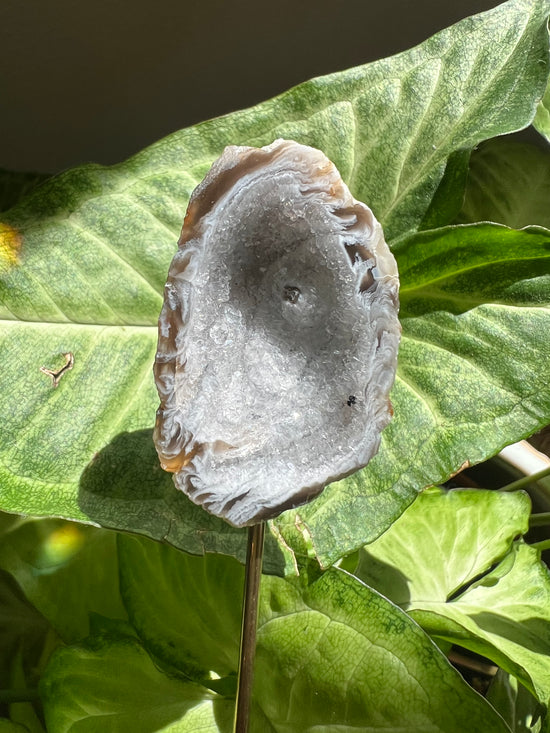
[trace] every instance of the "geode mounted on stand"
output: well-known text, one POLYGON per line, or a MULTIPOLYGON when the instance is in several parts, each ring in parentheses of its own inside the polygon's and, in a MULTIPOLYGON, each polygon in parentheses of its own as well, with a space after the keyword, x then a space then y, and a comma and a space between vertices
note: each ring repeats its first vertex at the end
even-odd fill
POLYGON ((333 164, 319 150, 281 139, 264 148, 228 147, 192 194, 178 247, 170 267, 160 319, 155 375, 160 401, 154 437, 163 468, 175 473, 174 484, 198 504, 236 526, 252 524, 312 499, 330 482, 344 477, 366 465, 378 449, 381 432, 392 416, 388 395, 394 379, 399 338, 397 265, 384 240, 382 229, 368 207, 353 198, 333 164))

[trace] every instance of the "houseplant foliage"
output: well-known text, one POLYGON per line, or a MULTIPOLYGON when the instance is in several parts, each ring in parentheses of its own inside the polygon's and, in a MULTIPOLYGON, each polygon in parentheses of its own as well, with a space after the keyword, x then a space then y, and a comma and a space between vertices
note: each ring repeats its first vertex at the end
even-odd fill
POLYGON ((164 282, 190 193, 226 144, 265 145, 280 136, 318 147, 334 161, 355 197, 367 202, 383 225, 400 269, 403 338, 393 394, 395 417, 383 435, 381 451, 365 470, 327 488, 321 498, 270 523, 261 603, 252 730, 281 732, 319 730, 543 731, 550 692, 550 588, 539 550, 524 543, 531 506, 523 494, 427 491, 412 503, 419 491, 445 480, 464 464, 480 462, 549 422, 550 236, 545 188, 550 177, 549 152, 510 141, 482 142, 532 124, 548 137, 548 0, 512 0, 488 12, 467 19, 395 57, 307 82, 264 104, 178 132, 116 167, 84 166, 49 179, 29 192, 0 216, 1 349, 0 400, 4 424, 0 458, 0 550, 2 716, 0 731, 231 731, 245 535, 191 504, 159 468, 151 437, 157 399, 151 372, 164 282), (445 659, 450 642, 482 653, 502 669, 486 700, 473 691, 445 659), (75 361, 56 387, 40 367, 59 370, 70 352, 75 361), (134 536, 87 526, 96 523, 134 536))

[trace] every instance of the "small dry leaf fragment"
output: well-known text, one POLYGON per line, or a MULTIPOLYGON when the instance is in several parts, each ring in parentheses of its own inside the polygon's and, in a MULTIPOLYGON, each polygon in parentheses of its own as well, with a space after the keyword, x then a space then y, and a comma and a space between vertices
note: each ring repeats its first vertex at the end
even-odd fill
POLYGON ((52 378, 53 386, 55 389, 59 385, 59 381, 66 372, 73 368, 74 362, 74 355, 68 351, 68 353, 62 353, 65 358, 65 363, 60 369, 54 370, 41 366, 40 371, 45 374, 52 378))
POLYGON ((392 415, 388 395, 394 380, 399 339, 397 267, 371 209, 353 198, 333 164, 319 150, 279 139, 265 148, 228 147, 192 195, 176 254, 170 267, 160 319, 155 375, 160 401, 154 437, 163 468, 175 473, 175 485, 197 503, 236 526, 252 524, 312 499, 330 482, 344 477, 365 466, 378 449, 380 434, 392 415))

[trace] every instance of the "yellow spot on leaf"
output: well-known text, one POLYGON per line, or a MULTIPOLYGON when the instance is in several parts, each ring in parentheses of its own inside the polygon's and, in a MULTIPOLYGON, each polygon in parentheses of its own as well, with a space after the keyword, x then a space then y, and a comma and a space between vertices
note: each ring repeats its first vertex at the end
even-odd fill
POLYGON ((0 223, 0 274, 17 264, 22 241, 22 236, 16 229, 4 223, 0 223))

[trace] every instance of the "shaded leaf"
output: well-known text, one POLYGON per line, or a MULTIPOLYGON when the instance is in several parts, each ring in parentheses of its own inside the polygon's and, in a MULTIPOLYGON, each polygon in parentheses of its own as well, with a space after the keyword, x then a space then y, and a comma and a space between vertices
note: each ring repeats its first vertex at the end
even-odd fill
MULTIPOLYGON (((201 555, 210 552, 218 552, 235 556, 244 563, 246 555, 246 530, 237 529, 192 503, 182 492, 175 490, 172 475, 161 470, 152 437, 152 429, 120 434, 96 456, 81 477, 78 497, 80 505, 86 514, 105 526, 133 530, 165 541, 188 552, 201 555)), ((264 552, 264 572, 295 572, 294 553, 277 541, 275 532, 266 536, 264 552)))
POLYGON ((4 718, 0 718, 0 733, 29 733, 28 729, 21 724, 15 723, 9 720, 4 718))
POLYGON ((459 644, 490 658, 503 669, 516 677, 547 707, 550 701, 550 669, 548 661, 550 654, 550 579, 547 568, 540 561, 540 553, 526 545, 517 544, 496 569, 474 584, 454 601, 440 605, 426 600, 417 603, 410 613, 428 633, 459 644))
POLYGON ((244 577, 243 566, 236 562, 223 562, 214 554, 201 558, 182 553, 171 547, 142 538, 119 535, 118 541, 121 589, 130 620, 142 639, 147 649, 163 660, 196 679, 205 678, 210 671, 221 677, 237 672, 241 623, 241 612, 244 577))
POLYGON ((519 679, 541 702, 548 704, 550 692, 550 576, 537 551, 513 538, 526 532, 529 513, 529 500, 523 495, 469 490, 446 492, 434 490, 421 494, 414 503, 386 533, 362 553, 357 574, 407 610, 429 634, 480 653, 519 679))
POLYGON ((0 688, 5 689, 11 687, 13 671, 12 665, 15 659, 20 655, 21 663, 27 673, 34 668, 41 654, 45 637, 49 629, 49 625, 42 615, 28 601, 18 584, 8 572, 0 569, 0 688))
POLYGON ((491 684, 487 696, 488 701, 501 715, 514 733, 540 733, 542 729, 542 718, 544 714, 543 708, 529 692, 512 677, 499 670, 491 684))
POLYGON ((40 704, 38 699, 33 699, 33 693, 36 689, 37 683, 37 670, 33 668, 30 675, 25 669, 23 654, 19 653, 12 659, 12 674, 10 688, 13 690, 24 690, 29 691, 27 700, 21 700, 13 702, 9 705, 9 710, 10 720, 14 723, 20 724, 29 733, 46 733, 41 721, 37 713, 40 708, 40 704))
POLYGON ((464 196, 468 175, 470 156, 470 149, 459 149, 450 156, 447 162, 444 174, 436 191, 429 207, 420 225, 420 229, 426 230, 440 227, 452 222, 459 213, 463 204, 464 196))
MULTIPOLYGON (((282 135, 319 147, 336 163, 355 196, 366 201, 382 221, 390 239, 412 232, 424 221, 440 223, 452 212, 429 209, 451 157, 485 138, 529 124, 548 74, 547 1, 514 0, 441 32, 418 47, 394 57, 309 82, 259 106, 178 132, 123 164, 110 169, 88 165, 48 181, 2 218, 3 272, 0 282, 1 347, 6 368, 0 374, 0 408, 5 419, 2 449, 0 504, 8 511, 62 516, 149 534, 194 552, 216 550, 243 555, 244 541, 221 523, 197 517, 195 509, 169 492, 149 449, 141 455, 145 430, 150 429, 157 401, 151 374, 162 289, 189 194, 226 143, 265 144, 282 135), (74 367, 63 375, 57 388, 39 368, 58 369, 67 353, 74 355, 74 367)), ((284 541, 268 560, 277 572, 294 568, 287 545, 314 548, 324 565, 381 533, 412 499, 417 489, 447 475, 467 459, 477 461, 540 426, 548 404, 539 373, 547 349, 545 311, 489 310, 461 317, 437 313, 405 323, 400 376, 393 395, 397 418, 385 435, 383 451, 366 472, 334 486, 314 506, 286 517, 272 531, 284 541), (518 334, 528 334, 526 369, 535 381, 516 383, 517 357, 512 374, 498 374, 495 405, 494 355, 506 341, 517 356, 518 334)))
MULTIPOLYGON (((502 226, 481 223, 476 225, 456 226, 420 233, 395 248, 402 280, 400 295, 404 337, 415 322, 412 318, 442 312, 459 315, 483 305, 493 308, 498 319, 498 305, 521 306, 544 306, 550 304, 550 231, 537 226, 519 231, 502 226)), ((529 361, 529 352, 521 349, 518 357, 529 361)), ((524 311, 526 322, 529 318, 529 311, 524 311)))
POLYGON ((53 657, 41 682, 41 690, 48 731, 63 733, 77 731, 81 733, 96 733, 99 729, 107 733, 150 733, 163 730, 193 733, 198 720, 213 719, 211 714, 205 715, 205 703, 214 704, 222 722, 220 726, 207 728, 214 731, 230 732, 233 704, 219 698, 198 685, 170 678, 158 669, 136 639, 129 637, 112 637, 108 636, 90 637, 86 644, 59 649, 53 657))
POLYGON ((49 174, 44 174, 32 172, 17 172, 0 169, 0 212, 10 208, 31 191, 40 183, 49 178, 49 174))
POLYGON ((485 221, 497 222, 517 229, 531 225, 539 225, 550 229, 550 214, 548 203, 550 196, 550 149, 543 149, 531 144, 497 138, 484 143, 472 153, 463 206, 456 221, 462 223, 485 221))
POLYGON ((89 614, 93 612, 122 617, 125 613, 118 589, 118 575, 115 533, 60 520, 26 520, 0 538, 0 566, 10 571, 22 587, 27 597, 50 623, 66 644, 86 637, 89 632, 89 614))
POLYGON ((538 105, 533 124, 540 134, 550 141, 550 84, 548 84, 543 96, 538 105))

